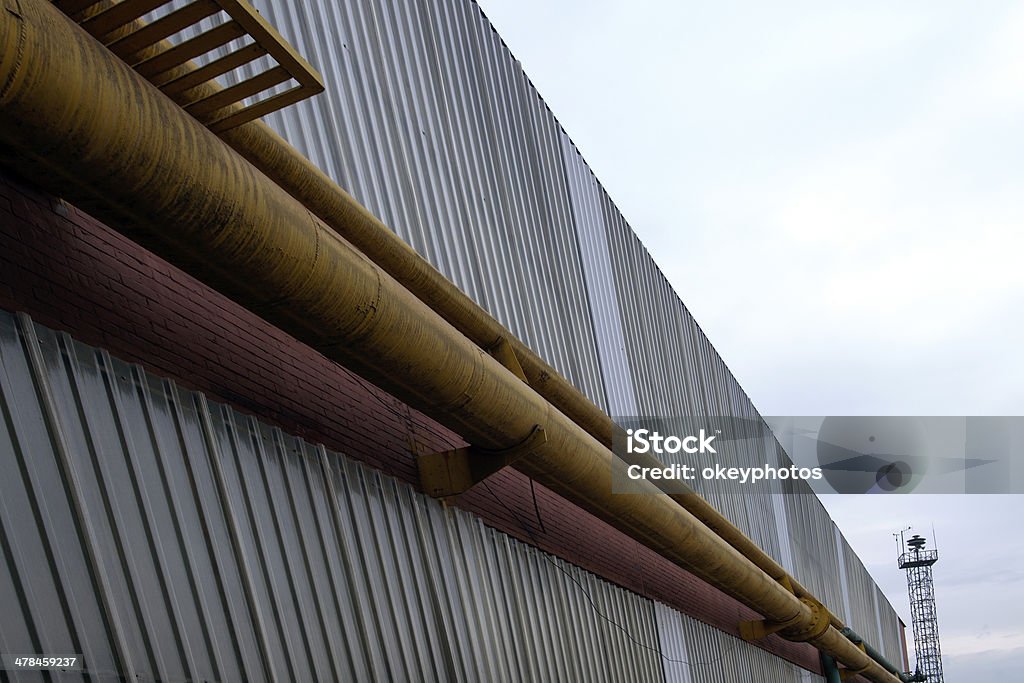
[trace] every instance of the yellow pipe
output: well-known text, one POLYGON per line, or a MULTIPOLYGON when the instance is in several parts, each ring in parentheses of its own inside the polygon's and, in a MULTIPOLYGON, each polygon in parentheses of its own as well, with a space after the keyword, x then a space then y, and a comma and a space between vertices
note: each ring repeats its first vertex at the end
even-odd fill
MULTIPOLYGON (((655 479, 653 483, 668 494, 672 499, 691 513, 709 528, 767 574, 782 584, 788 583, 798 597, 815 599, 814 595, 804 587, 768 554, 701 496, 681 481, 667 482, 655 479), (687 492, 679 492, 684 487, 687 492)), ((664 463, 649 455, 632 453, 628 458, 629 464, 636 464, 642 467, 664 468, 664 463)), ((839 630, 846 628, 845 624, 829 610, 828 612, 830 623, 839 630)))
MULTIPOLYGON (((508 342, 531 388, 610 449, 618 426, 597 405, 455 285, 326 174, 263 122, 257 120, 219 134, 222 139, 424 302, 482 349, 489 350, 500 340, 508 342)), ((656 485, 775 580, 789 584, 798 597, 815 598, 810 592, 705 499, 682 482, 667 483, 656 480, 656 485)), ((204 98, 220 89, 214 82, 171 95, 181 107, 204 98)), ((172 47, 168 41, 135 52, 132 63, 148 59, 172 47)), ((160 79, 165 83, 197 69, 191 61, 167 72, 160 79)), ((137 20, 109 34, 107 40, 123 36, 146 26, 145 21, 137 20)), ((658 468, 663 465, 654 456, 635 454, 629 463, 658 468)), ((82 16, 95 15, 117 3, 105 0, 91 7, 82 16)), ((830 622, 840 631, 847 626, 830 611, 830 622)), ((212 111, 206 118, 212 120, 224 114, 212 111)))
MULTIPOLYGON (((504 339, 513 350, 530 386, 601 442, 611 446, 615 424, 605 413, 570 382, 501 324, 321 170, 263 122, 257 120, 220 133, 220 137, 245 158, 294 197, 481 348, 490 349, 504 339)), ((170 97, 183 107, 218 91, 217 84, 209 83, 185 91, 172 93, 170 97)), ((128 61, 139 62, 152 57, 173 46, 165 41, 134 53, 128 61)), ((185 63, 161 76, 161 82, 167 82, 196 70, 194 63, 185 63)), ((105 40, 123 36, 146 26, 145 22, 137 20, 111 33, 105 40)), ((94 15, 116 4, 113 0, 100 1, 84 13, 83 17, 94 15)), ((225 115, 223 110, 196 117, 205 123, 225 115)))
MULTIPOLYGON (((317 167, 261 121, 253 121, 221 135, 232 147, 319 216, 463 333, 482 348, 489 349, 501 338, 508 342, 532 387, 546 399, 609 448, 617 426, 606 414, 527 346, 459 289, 317 167)), ((680 482, 669 495, 765 572, 780 582, 788 582, 798 597, 815 597, 730 521, 695 491, 677 492, 686 485, 680 482)), ((208 96, 220 88, 215 84, 205 85, 175 94, 174 98, 183 106, 208 96)), ((136 53, 131 61, 139 61, 157 55, 172 46, 165 41, 136 53)), ((108 40, 133 32, 146 25, 138 19, 110 34, 108 40)), ((194 64, 186 63, 162 76, 165 82, 195 70, 194 64)), ((631 463, 657 468, 661 463, 651 456, 636 455, 631 463)), ((84 16, 96 14, 117 3, 107 0, 91 7, 84 16)), ((830 622, 840 631, 846 625, 829 611, 830 622)))
POLYGON ((61 191, 102 219, 131 226, 124 231, 333 359, 346 364, 480 446, 500 450, 518 445, 540 424, 548 437, 520 467, 529 475, 773 621, 787 624, 782 636, 808 641, 874 681, 893 683, 895 679, 835 630, 820 607, 794 596, 682 508, 648 484, 648 494, 612 495, 612 474, 624 475, 625 464, 583 429, 545 401, 291 197, 43 0, 3 0, 0 26, 0 143, 16 153, 9 157, 44 186, 61 191))
MULTIPOLYGON (((221 134, 221 138, 277 183, 481 348, 490 349, 503 338, 511 346, 530 386, 555 407, 607 447, 611 447, 617 426, 608 415, 531 349, 471 299, 321 170, 261 121, 255 121, 221 134)), ((695 491, 678 492, 686 483, 673 481, 668 495, 777 581, 788 579, 799 597, 814 597, 737 527, 695 491)), ((637 455, 636 464, 648 467, 663 467, 663 463, 652 457, 637 455)), ((832 623, 841 630, 845 625, 830 612, 832 623)))

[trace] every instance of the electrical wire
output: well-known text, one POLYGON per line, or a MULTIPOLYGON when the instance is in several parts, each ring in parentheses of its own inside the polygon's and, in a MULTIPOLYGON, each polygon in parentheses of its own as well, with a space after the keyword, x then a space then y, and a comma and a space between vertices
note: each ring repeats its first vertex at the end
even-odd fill
POLYGON ((535 480, 530 477, 530 484, 535 516, 539 526, 540 532, 546 534, 546 531, 540 511, 536 491, 535 480))
MULTIPOLYGON (((395 416, 411 423, 411 409, 409 414, 403 414, 393 406, 388 404, 379 394, 385 391, 370 383, 359 375, 350 371, 348 374, 352 377, 383 407, 395 416)), ((431 427, 428 423, 422 422, 414 422, 415 425, 433 436, 434 436, 452 449, 459 448, 458 444, 448 435, 442 433, 431 427)))

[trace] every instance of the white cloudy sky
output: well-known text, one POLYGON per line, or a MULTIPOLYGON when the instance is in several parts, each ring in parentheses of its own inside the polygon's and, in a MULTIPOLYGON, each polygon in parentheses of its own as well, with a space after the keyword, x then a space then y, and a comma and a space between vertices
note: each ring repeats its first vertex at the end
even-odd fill
MULTIPOLYGON (((778 415, 865 414, 1024 414, 1024 257, 1024 4, 1013 2, 699 3, 646 0, 480 0, 484 10, 762 413, 778 415)), ((824 502, 908 624, 904 579, 894 567, 892 531, 911 523, 926 531, 935 523, 943 556, 936 572, 947 682, 1019 678, 1011 659, 1024 656, 1024 549, 1019 528, 1024 498, 988 496, 830 497, 824 502)))

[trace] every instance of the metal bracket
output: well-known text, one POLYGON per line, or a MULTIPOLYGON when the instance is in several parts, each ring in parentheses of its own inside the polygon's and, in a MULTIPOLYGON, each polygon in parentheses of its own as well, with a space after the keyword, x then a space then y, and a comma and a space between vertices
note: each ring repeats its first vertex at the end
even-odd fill
POLYGON ((787 621, 779 622, 764 619, 744 621, 740 622, 739 627, 739 633, 741 638, 749 642, 762 639, 772 634, 777 633, 793 626, 800 621, 798 616, 787 621))
POLYGON ((473 446, 418 456, 417 461, 423 491, 432 497, 443 498, 454 496, 464 492, 501 469, 519 460, 535 450, 547 441, 546 433, 540 425, 536 425, 528 435, 519 443, 504 449, 487 449, 473 446))
POLYGON ((514 350, 506 338, 502 336, 498 338, 496 342, 485 350, 500 363, 523 381, 529 385, 529 382, 516 355, 514 350))
POLYGON ((782 622, 763 620, 744 621, 739 624, 740 636, 746 641, 758 640, 774 633, 779 633, 788 640, 795 642, 806 642, 819 636, 828 629, 830 622, 828 610, 818 601, 809 597, 799 598, 810 610, 810 619, 805 621, 799 614, 789 620, 782 622))

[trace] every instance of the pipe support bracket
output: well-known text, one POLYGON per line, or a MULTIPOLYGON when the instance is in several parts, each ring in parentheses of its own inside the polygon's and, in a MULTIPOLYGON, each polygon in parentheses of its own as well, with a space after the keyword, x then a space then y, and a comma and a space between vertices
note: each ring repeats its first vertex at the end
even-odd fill
POLYGON ((547 442, 547 436, 542 426, 536 425, 523 441, 505 449, 489 449, 473 446, 418 456, 417 461, 422 489, 427 494, 436 498, 447 498, 464 492, 501 469, 512 464, 535 450, 547 442))

